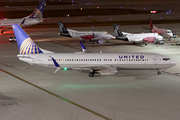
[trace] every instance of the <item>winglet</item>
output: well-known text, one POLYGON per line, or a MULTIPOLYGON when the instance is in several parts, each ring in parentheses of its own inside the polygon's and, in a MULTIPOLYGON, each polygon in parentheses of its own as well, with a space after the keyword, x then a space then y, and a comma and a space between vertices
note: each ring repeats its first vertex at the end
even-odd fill
POLYGON ((55 59, 51 57, 51 59, 52 59, 55 66, 56 67, 60 67, 60 66, 56 61, 55 59))
POLYGON ((54 74, 61 69, 60 65, 58 64, 54 58, 50 56, 53 61, 54 65, 55 65, 56 69, 53 74, 54 74))
POLYGON ((82 52, 87 52, 88 51, 84 45, 83 44, 81 40, 80 43, 82 48, 82 52))

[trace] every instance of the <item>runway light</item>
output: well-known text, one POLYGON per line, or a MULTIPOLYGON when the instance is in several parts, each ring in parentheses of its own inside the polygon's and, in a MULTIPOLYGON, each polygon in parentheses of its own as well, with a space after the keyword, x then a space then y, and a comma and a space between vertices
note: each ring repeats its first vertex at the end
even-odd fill
POLYGON ((67 68, 64 68, 64 70, 67 70, 67 68))
POLYGON ((82 11, 82 8, 81 9, 82 11))
POLYGON ((96 7, 99 8, 99 6, 96 7))

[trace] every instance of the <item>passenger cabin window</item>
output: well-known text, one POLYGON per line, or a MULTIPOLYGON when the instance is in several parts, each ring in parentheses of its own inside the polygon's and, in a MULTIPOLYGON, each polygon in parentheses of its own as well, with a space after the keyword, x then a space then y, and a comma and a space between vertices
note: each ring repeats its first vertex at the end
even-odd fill
POLYGON ((170 58, 163 58, 164 61, 170 60, 170 58))

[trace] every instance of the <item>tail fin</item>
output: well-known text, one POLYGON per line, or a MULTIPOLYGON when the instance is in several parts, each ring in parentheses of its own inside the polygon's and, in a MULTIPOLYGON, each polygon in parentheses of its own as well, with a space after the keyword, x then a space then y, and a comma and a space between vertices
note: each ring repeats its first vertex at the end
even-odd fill
POLYGON ((60 20, 58 23, 59 27, 60 35, 65 36, 71 37, 71 36, 68 31, 64 25, 60 20))
POLYGON ((116 37, 123 36, 123 34, 117 25, 118 24, 113 24, 113 26, 115 34, 116 37))
POLYGON ((43 0, 37 7, 29 17, 30 18, 35 18, 42 19, 43 17, 44 7, 46 4, 46 0, 43 0))
POLYGON ((153 29, 153 25, 152 20, 153 19, 149 18, 150 24, 150 30, 153 29))
POLYGON ((21 27, 17 24, 12 24, 12 28, 13 28, 17 43, 19 49, 19 53, 22 54, 41 54, 43 53, 40 49, 32 40, 21 27))
POLYGON ((128 38, 124 35, 123 34, 117 25, 118 24, 113 24, 113 26, 115 34, 116 39, 127 41, 128 41, 128 38))

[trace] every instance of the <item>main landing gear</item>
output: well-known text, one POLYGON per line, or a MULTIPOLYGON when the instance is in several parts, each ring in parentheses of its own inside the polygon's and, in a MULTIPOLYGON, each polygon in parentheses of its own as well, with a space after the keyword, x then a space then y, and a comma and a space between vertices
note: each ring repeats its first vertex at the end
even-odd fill
POLYGON ((160 75, 161 75, 161 71, 158 71, 157 74, 160 75))
POLYGON ((94 71, 90 71, 89 73, 89 77, 93 77, 94 75, 94 71))

